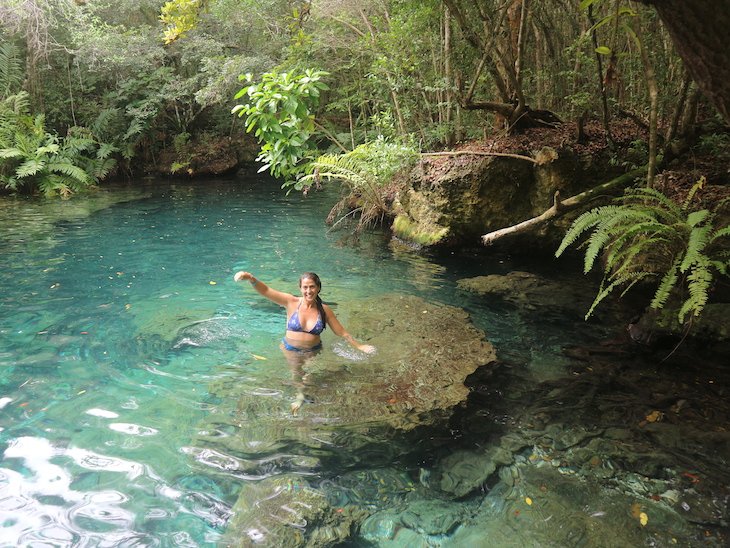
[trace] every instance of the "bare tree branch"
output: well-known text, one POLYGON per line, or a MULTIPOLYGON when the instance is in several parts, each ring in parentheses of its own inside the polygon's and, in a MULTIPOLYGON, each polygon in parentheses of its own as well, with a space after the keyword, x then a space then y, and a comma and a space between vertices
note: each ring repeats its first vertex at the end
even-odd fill
POLYGON ((551 220, 567 212, 585 204, 606 193, 631 184, 636 178, 645 176, 648 166, 643 166, 595 187, 561 201, 559 191, 555 193, 553 206, 540 215, 512 226, 487 233, 482 236, 482 244, 491 245, 497 240, 507 236, 528 232, 542 226, 551 220))
POLYGON ((451 152, 444 152, 424 153, 420 155, 424 157, 453 156, 467 155, 478 156, 485 156, 506 157, 528 161, 535 164, 539 164, 538 160, 528 156, 510 153, 504 153, 480 151, 455 151, 451 152))

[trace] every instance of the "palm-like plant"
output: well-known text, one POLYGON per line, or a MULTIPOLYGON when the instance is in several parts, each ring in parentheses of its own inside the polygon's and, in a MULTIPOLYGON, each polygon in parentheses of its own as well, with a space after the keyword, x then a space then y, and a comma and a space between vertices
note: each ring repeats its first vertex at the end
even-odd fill
POLYGON ((306 174, 296 181, 295 188, 300 190, 324 180, 339 180, 346 191, 330 212, 328 222, 332 223, 336 217, 351 206, 356 205, 345 215, 360 214, 356 232, 381 220, 389 209, 385 193, 386 184, 391 181, 396 172, 412 164, 418 156, 416 151, 410 147, 389 142, 381 137, 372 142, 361 145, 349 152, 339 155, 328 154, 320 156, 306 166, 306 174))
POLYGON ((88 130, 74 127, 64 139, 46 131, 43 115, 31 116, 28 111, 27 94, 22 93, 5 100, 0 106, 0 186, 11 191, 25 190, 30 192, 39 191, 45 194, 66 196, 84 189, 106 176, 115 165, 111 154, 116 150, 113 146, 96 143, 88 130))
POLYGON ((604 259, 604 275, 599 291, 586 316, 590 316, 598 304, 617 288, 623 287, 622 296, 638 282, 654 280, 658 285, 650 305, 654 309, 663 309, 673 293, 680 293, 682 303, 677 312, 678 323, 683 324, 690 318, 699 316, 707 303, 716 275, 727 276, 730 265, 730 252, 726 242, 730 232, 730 226, 715 228, 716 214, 707 209, 695 209, 691 208, 694 197, 704 184, 703 178, 692 188, 683 204, 678 204, 657 190, 650 188, 632 188, 614 204, 598 207, 579 216, 573 223, 556 252, 558 257, 585 232, 592 231, 585 244, 584 272, 589 273, 600 255, 604 259))

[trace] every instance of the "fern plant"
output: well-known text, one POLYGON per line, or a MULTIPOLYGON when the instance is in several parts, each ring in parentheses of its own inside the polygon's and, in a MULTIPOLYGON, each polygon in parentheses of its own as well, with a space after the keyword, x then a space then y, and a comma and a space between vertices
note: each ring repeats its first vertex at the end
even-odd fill
POLYGON ((45 194, 66 196, 84 189, 102 179, 113 169, 115 162, 111 155, 117 150, 110 145, 99 144, 86 128, 71 128, 66 137, 61 138, 46 131, 44 117, 40 115, 32 116, 28 110, 27 95, 19 94, 0 103, 0 188, 12 191, 40 192, 45 194))
POLYGON ((18 92, 21 88, 24 75, 24 71, 19 48, 13 42, 8 41, 0 44, 0 99, 4 99, 18 92))
POLYGON ((294 187, 299 190, 305 190, 312 185, 317 185, 323 180, 338 180, 345 190, 342 197, 332 209, 328 217, 328 222, 333 223, 336 217, 346 209, 351 209, 341 220, 352 214, 360 214, 356 231, 381 221, 389 209, 387 197, 387 185, 392 179, 396 172, 412 164, 418 156, 416 151, 410 147, 390 142, 381 137, 374 141, 360 145, 351 151, 340 155, 325 154, 310 163, 305 167, 306 174, 297 180, 294 187))
POLYGON ((591 232, 585 243, 584 273, 591 271, 600 256, 603 260, 604 275, 598 293, 586 315, 586 319, 591 316, 597 305, 616 289, 622 288, 622 296, 639 282, 655 282, 657 287, 650 305, 653 309, 661 309, 668 305, 671 295, 679 293, 681 304, 676 312, 680 324, 700 315, 708 300, 716 276, 727 276, 730 260, 727 239, 730 234, 730 226, 715 227, 716 214, 707 209, 692 208, 693 199, 705 182, 703 177, 692 189, 683 203, 679 204, 657 190, 650 188, 630 189, 612 204, 595 208, 579 216, 566 233, 556 253, 558 257, 585 233, 591 232))

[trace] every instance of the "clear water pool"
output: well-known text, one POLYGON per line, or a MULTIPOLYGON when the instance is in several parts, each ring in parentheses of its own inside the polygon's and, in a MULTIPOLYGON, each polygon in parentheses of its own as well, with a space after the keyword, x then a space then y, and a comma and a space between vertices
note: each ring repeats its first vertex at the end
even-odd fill
MULTIPOLYGON (((233 181, 167 182, 108 189, 98 194, 63 202, 4 197, 0 203, 0 540, 1 546, 215 546, 221 539, 234 502, 259 476, 231 475, 224 456, 193 443, 210 411, 223 404, 207 391, 216 382, 247 382, 264 397, 290 397, 289 372, 264 358, 276 353, 285 320, 281 310, 231 279, 236 270, 247 269, 277 289, 296 293, 299 273, 312 269, 323 279, 323 298, 346 308, 348 299, 398 292, 465 307, 497 347, 503 360, 526 367, 535 382, 563 374, 566 361, 559 348, 566 343, 594 342, 608 335, 604 328, 563 312, 534 314, 496 300, 480 299, 457 289, 456 279, 490 273, 505 273, 516 268, 509 257, 468 252, 424 255, 391 245, 378 230, 352 242, 343 231, 329 232, 323 221, 336 196, 330 190, 305 197, 285 194, 274 181, 254 178, 233 181)), ((415 448, 423 457, 393 463, 416 475, 435 449, 444 447, 444 439, 421 439, 415 448)), ((364 469, 346 480, 363 476, 361 491, 373 482, 366 457, 359 458, 364 469)), ((485 420, 503 425, 508 419, 484 413, 485 420)), ((412 439, 404 439, 402 453, 414 449, 412 439)), ((484 428, 474 423, 474 436, 483 435, 484 428)), ((338 470, 327 470, 327 478, 336 477, 338 470)))

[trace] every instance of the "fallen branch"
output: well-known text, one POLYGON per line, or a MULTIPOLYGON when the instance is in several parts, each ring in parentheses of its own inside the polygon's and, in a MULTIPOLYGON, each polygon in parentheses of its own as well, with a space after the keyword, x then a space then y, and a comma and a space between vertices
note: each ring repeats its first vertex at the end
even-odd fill
POLYGON ((421 155, 422 157, 441 156, 455 156, 462 155, 485 156, 489 156, 508 157, 528 161, 537 164, 537 160, 531 157, 517 154, 479 151, 453 151, 451 152, 445 152, 423 153, 421 155))
POLYGON ((638 177, 646 175, 647 165, 624 174, 609 181, 561 201, 559 191, 555 192, 553 206, 538 216, 509 227, 490 232, 481 237, 483 245, 491 245, 497 240, 506 236, 518 234, 533 230, 545 224, 552 219, 589 202, 602 195, 617 188, 628 186, 638 177))

